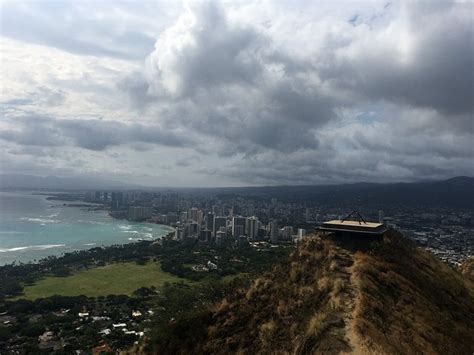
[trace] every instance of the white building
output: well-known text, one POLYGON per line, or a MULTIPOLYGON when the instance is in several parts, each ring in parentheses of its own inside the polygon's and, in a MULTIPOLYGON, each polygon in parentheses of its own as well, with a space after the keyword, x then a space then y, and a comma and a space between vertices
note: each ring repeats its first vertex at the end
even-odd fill
POLYGON ((298 231, 298 238, 300 239, 304 237, 305 237, 306 233, 306 230, 301 228, 299 228, 298 231))

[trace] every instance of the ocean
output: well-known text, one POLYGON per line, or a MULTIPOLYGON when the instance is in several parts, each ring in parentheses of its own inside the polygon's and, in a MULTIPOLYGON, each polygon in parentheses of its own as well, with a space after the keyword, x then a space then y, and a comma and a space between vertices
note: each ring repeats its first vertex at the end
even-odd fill
POLYGON ((69 202, 47 200, 47 196, 35 194, 31 192, 0 192, 0 266, 14 261, 23 262, 34 261, 52 255, 59 256, 64 253, 76 250, 87 249, 98 246, 104 246, 134 242, 142 239, 149 240, 164 236, 170 231, 170 227, 147 223, 135 223, 124 220, 118 220, 109 216, 107 211, 90 211, 84 207, 77 207, 63 206, 64 203, 75 203, 69 202))

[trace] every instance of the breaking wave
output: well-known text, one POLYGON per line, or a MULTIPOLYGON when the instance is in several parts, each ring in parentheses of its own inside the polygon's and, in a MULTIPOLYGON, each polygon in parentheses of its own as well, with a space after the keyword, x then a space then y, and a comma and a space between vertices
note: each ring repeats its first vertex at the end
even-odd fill
POLYGON ((48 244, 44 245, 33 245, 20 247, 6 248, 0 248, 0 252, 2 253, 15 251, 28 250, 44 250, 54 248, 64 247, 67 245, 63 244, 48 244))
POLYGON ((52 219, 44 218, 31 218, 23 217, 25 218, 21 218, 21 220, 25 220, 29 222, 31 222, 40 223, 44 225, 44 224, 49 223, 57 223, 61 221, 52 219))

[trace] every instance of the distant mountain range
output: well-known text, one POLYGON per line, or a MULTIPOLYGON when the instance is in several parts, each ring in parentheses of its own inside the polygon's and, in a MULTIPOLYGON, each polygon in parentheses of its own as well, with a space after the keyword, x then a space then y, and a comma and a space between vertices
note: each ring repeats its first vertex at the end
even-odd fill
POLYGON ((283 186, 261 187, 231 188, 215 189, 215 193, 222 197, 239 195, 244 196, 252 196, 264 198, 275 198, 287 201, 311 201, 329 206, 346 206, 361 207, 371 205, 397 204, 423 207, 424 206, 446 206, 470 208, 474 208, 474 177, 455 177, 447 180, 409 183, 392 183, 388 184, 372 183, 359 183, 335 185, 305 186, 283 186))
MULTIPOLYGON (((363 182, 350 184, 328 185, 273 186, 251 187, 205 188, 166 188, 166 190, 186 191, 198 194, 214 194, 223 199, 239 196, 246 197, 252 196, 258 198, 275 198, 286 201, 311 201, 315 203, 331 206, 351 206, 358 208, 370 205, 383 205, 389 202, 393 205, 397 204, 423 207, 424 206, 447 206, 467 208, 474 208, 474 178, 462 176, 440 181, 431 181, 408 183, 371 183, 363 182)), ((148 187, 100 178, 84 177, 68 177, 23 175, 17 174, 2 174, 0 178, 0 189, 45 189, 68 190, 111 190, 115 189, 126 190, 163 190, 163 188, 156 188, 148 187)))

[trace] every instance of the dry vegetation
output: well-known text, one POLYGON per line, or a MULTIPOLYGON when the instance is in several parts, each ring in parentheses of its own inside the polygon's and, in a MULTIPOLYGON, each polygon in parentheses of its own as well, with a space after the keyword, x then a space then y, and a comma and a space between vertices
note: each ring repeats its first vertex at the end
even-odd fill
POLYGON ((417 248, 400 235, 393 233, 385 236, 385 241, 370 246, 366 245, 357 251, 352 242, 349 248, 319 237, 308 238, 298 247, 289 260, 255 280, 249 288, 236 290, 215 306, 203 325, 207 324, 207 334, 201 343, 194 344, 192 349, 182 349, 181 353, 244 354, 308 354, 312 353, 407 354, 423 353, 430 354, 472 354, 474 350, 474 340, 472 330, 474 326, 474 291, 471 283, 458 272, 436 259, 432 255, 417 248))
POLYGON ((471 256, 471 257, 466 260, 460 265, 459 270, 462 274, 473 282, 474 282, 474 257, 471 256))
POLYGON ((245 354, 262 353, 278 353, 341 352, 350 351, 351 347, 345 335, 345 329, 353 304, 348 269, 352 264, 352 255, 347 251, 319 238, 306 241, 304 246, 297 249, 288 263, 277 267, 274 271, 255 280, 249 289, 236 292, 217 306, 204 351, 211 353, 220 353, 237 352, 245 354))
POLYGON ((392 234, 387 236, 385 242, 372 252, 366 253, 356 252, 353 271, 357 284, 358 303, 354 315, 354 327, 364 347, 386 353, 462 354, 472 354, 474 347, 474 291, 471 283, 454 270, 428 253, 415 247, 399 235, 392 234))

